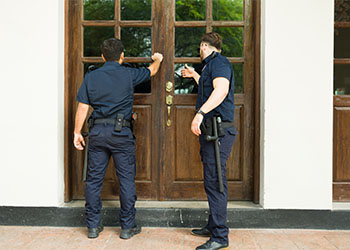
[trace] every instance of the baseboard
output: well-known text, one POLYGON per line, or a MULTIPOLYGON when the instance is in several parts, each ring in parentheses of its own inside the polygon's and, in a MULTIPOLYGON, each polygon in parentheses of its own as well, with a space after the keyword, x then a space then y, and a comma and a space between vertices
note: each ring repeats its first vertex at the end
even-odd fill
MULTIPOLYGON (((350 230, 350 210, 329 211, 327 210, 270 210, 258 208, 254 209, 246 209, 228 208, 227 223, 230 228, 279 228, 304 229, 350 230)), ((0 225, 27 226, 79 227, 85 227, 85 221, 84 208, 80 207, 0 207, 0 225)), ((145 227, 199 227, 204 225, 208 217, 208 209, 200 208, 138 208, 136 219, 137 223, 145 227)), ((102 209, 103 225, 115 227, 119 226, 119 208, 106 207, 102 209)))

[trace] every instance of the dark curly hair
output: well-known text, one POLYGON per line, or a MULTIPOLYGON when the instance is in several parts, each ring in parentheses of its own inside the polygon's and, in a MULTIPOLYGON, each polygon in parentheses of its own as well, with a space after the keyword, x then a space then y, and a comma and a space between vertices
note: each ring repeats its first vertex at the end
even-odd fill
POLYGON ((218 33, 214 32, 210 32, 210 33, 203 34, 201 42, 203 42, 207 43, 212 46, 219 50, 223 49, 222 48, 222 38, 218 33))

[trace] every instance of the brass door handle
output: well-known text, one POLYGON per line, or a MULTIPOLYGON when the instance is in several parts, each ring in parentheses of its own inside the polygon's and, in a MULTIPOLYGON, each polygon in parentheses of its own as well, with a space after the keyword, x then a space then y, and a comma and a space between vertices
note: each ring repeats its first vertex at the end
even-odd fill
POLYGON ((173 96, 169 95, 167 96, 166 96, 167 112, 167 126, 170 127, 171 125, 171 106, 173 103, 173 96))
POLYGON ((171 106, 167 106, 167 109, 168 113, 167 111, 168 115, 167 122, 167 126, 170 127, 171 125, 171 121, 170 116, 171 106))

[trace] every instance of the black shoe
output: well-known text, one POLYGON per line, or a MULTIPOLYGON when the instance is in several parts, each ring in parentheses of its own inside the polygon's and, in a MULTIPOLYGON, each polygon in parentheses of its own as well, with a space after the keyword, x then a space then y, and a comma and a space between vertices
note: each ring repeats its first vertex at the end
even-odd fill
POLYGON ((101 225, 96 228, 88 228, 88 238, 96 238, 100 235, 98 234, 103 231, 104 227, 101 225))
POLYGON ((213 241, 209 241, 211 240, 208 241, 204 244, 200 246, 197 247, 196 250, 217 250, 221 249, 224 250, 229 249, 228 244, 221 244, 217 242, 213 241))
POLYGON ((193 229, 192 232, 193 235, 204 237, 210 237, 212 233, 206 228, 204 227, 205 228, 197 229, 193 229))
POLYGON ((141 228, 140 226, 136 226, 134 227, 129 229, 125 229, 121 231, 120 236, 121 239, 129 239, 135 235, 141 232, 141 228))

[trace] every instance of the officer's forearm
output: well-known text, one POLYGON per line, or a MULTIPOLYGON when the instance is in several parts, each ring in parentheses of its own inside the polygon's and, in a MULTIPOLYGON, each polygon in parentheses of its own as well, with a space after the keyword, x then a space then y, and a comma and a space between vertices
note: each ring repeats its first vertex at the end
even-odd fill
POLYGON ((82 103, 79 102, 76 114, 75 121, 75 126, 74 133, 79 134, 80 134, 85 120, 87 116, 89 108, 89 105, 82 103))
POLYGON ((196 82, 198 86, 200 76, 195 70, 194 73, 192 74, 194 74, 193 78, 196 82))
POLYGON ((204 103, 200 109, 205 113, 207 113, 214 109, 221 104, 227 95, 228 94, 229 86, 229 82, 224 81, 220 81, 218 84, 214 84, 214 89, 213 91, 206 102, 204 103))
POLYGON ((161 61, 157 59, 157 60, 154 61, 148 68, 151 72, 151 77, 155 75, 158 71, 161 63, 161 61))

